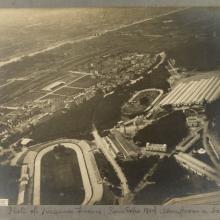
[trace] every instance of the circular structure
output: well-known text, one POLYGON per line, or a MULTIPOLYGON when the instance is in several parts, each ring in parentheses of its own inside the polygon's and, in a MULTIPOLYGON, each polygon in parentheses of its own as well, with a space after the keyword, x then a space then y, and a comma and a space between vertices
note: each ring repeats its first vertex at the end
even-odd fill
POLYGON ((146 111, 152 107, 153 107, 155 103, 159 100, 163 93, 163 91, 159 89, 151 88, 153 89, 146 89, 136 92, 129 101, 122 106, 122 114, 125 116, 134 116, 144 112, 145 111, 146 111))
POLYGON ((203 148, 200 148, 197 152, 200 154, 205 154, 206 152, 207 151, 203 148))
POLYGON ((29 172, 29 183, 25 193, 26 193, 27 201, 26 203, 36 205, 91 205, 101 200, 103 193, 103 189, 102 180, 92 151, 87 142, 68 139, 63 139, 33 146, 32 146, 22 162, 27 164, 29 172))

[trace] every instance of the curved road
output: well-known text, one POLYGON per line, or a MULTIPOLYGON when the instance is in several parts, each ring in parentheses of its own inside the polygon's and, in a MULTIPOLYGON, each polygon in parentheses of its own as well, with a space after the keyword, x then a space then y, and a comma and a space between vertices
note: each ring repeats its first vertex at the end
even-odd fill
POLYGON ((98 148, 100 148, 107 159, 111 164, 113 167, 116 173, 120 180, 123 194, 124 197, 131 193, 130 192, 128 185, 127 180, 121 168, 117 163, 111 154, 107 149, 105 146, 106 144, 105 142, 100 136, 94 125, 93 126, 93 131, 92 133, 94 137, 96 143, 98 148))

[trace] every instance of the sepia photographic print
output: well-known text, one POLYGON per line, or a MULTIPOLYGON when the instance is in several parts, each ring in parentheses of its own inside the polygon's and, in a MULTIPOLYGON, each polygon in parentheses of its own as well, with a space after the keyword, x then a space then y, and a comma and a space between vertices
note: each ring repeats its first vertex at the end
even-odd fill
POLYGON ((42 205, 160 205, 165 207, 172 205, 220 205, 220 43, 220 8, 212 6, 191 7, 183 5, 129 7, 121 5, 90 7, 67 7, 69 4, 41 4, 36 0, 24 6, 20 1, 0 1, 0 190, 0 206, 21 205, 37 206, 42 205))

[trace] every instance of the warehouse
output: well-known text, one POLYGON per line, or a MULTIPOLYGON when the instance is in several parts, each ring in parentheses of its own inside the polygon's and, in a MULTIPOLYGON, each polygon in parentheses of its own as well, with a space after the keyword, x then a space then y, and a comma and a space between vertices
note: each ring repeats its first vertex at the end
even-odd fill
POLYGON ((177 85, 160 103, 159 105, 162 107, 167 105, 171 105, 174 107, 185 107, 194 105, 199 106, 203 106, 204 103, 211 103, 218 99, 220 96, 220 78, 218 77, 212 77, 210 78, 201 79, 197 80, 193 80, 189 82, 182 82, 177 85))

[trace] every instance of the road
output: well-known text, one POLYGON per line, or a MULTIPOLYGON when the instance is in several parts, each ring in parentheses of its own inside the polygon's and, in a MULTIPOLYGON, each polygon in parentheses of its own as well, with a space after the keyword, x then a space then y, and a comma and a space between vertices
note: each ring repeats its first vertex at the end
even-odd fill
POLYGON ((14 82, 11 80, 9 81, 8 82, 1 85, 0 84, 0 88, 4 87, 14 82))
POLYGON ((219 187, 220 185, 220 177, 218 171, 207 164, 185 153, 177 153, 179 154, 175 154, 174 157, 176 160, 178 162, 184 167, 187 169, 191 170, 197 174, 207 177, 208 179, 214 181, 219 187))
POLYGON ((148 178, 152 176, 156 170, 158 166, 158 163, 155 163, 152 168, 148 171, 142 179, 134 190, 134 191, 136 194, 141 192, 143 189, 147 187, 147 185, 152 184, 152 182, 150 182, 149 183, 148 178))
POLYGON ((103 153, 108 161, 110 162, 116 173, 120 180, 122 189, 122 193, 124 197, 128 195, 130 192, 127 182, 127 180, 121 168, 117 163, 111 154, 107 149, 107 147, 105 147, 106 143, 98 133, 98 132, 94 126, 93 131, 92 133, 96 143, 97 147, 100 148, 103 153))
POLYGON ((205 193, 195 195, 187 196, 184 197, 174 198, 170 200, 165 203, 164 202, 164 206, 173 205, 208 205, 220 205, 220 193, 218 190, 217 192, 205 193))
POLYGON ((220 169, 220 160, 219 162, 217 155, 216 157, 215 150, 214 152, 212 147, 208 141, 212 139, 211 138, 209 135, 208 130, 208 122, 205 122, 203 132, 203 144, 205 149, 211 160, 216 167, 216 168, 220 169))
POLYGON ((101 177, 99 171, 94 155, 92 152, 90 147, 87 142, 83 141, 80 141, 79 144, 81 147, 82 151, 84 155, 84 159, 85 159, 91 184, 92 185, 93 195, 89 202, 85 205, 92 205, 96 202, 101 200, 102 198, 104 189, 103 188, 103 182, 101 177))

